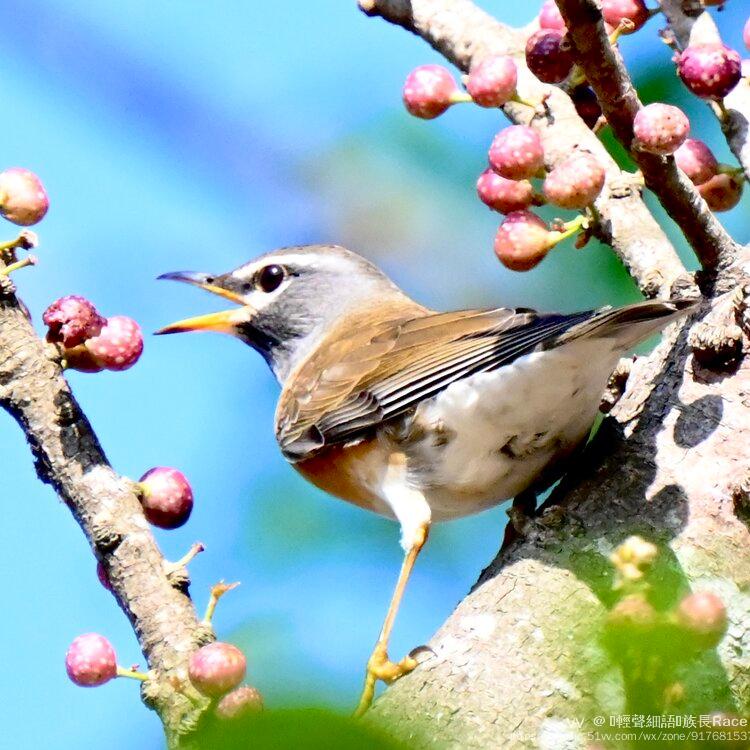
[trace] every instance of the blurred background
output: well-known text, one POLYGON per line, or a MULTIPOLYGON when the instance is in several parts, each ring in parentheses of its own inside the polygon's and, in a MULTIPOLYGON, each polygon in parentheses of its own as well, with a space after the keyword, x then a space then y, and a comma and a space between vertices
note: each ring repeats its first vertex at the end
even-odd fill
MULTIPOLYGON (((354 0, 261 3, 128 0, 117 4, 67 0, 0 2, 0 96, 5 105, 0 166, 25 165, 42 176, 52 207, 40 227, 39 266, 19 272, 16 279, 38 326, 44 307, 63 294, 87 295, 105 315, 130 314, 149 332, 180 317, 217 309, 216 300, 189 287, 153 281, 161 272, 186 269, 223 272, 272 247, 319 242, 343 243, 375 260, 415 297, 436 308, 512 303, 564 311, 637 299, 637 292, 609 249, 593 245, 576 252, 568 242, 529 275, 508 272, 495 261, 491 243, 499 219, 476 199, 473 182, 484 167, 489 140, 502 125, 499 112, 461 105, 434 122, 414 120, 401 107, 401 85, 412 66, 440 60, 421 40, 358 12, 354 0)), ((243 583, 219 604, 215 620, 218 636, 242 646, 249 660, 248 680, 262 691, 269 706, 323 706, 346 712, 354 705, 364 665, 384 615, 401 556, 396 525, 331 499, 310 487, 285 464, 276 447, 271 426, 278 388, 259 357, 229 337, 196 335, 147 339, 143 359, 127 373, 69 374, 72 385, 116 469, 135 478, 154 465, 176 466, 192 481, 197 503, 189 524, 174 532, 155 532, 167 558, 177 559, 198 539, 208 548, 191 566, 192 593, 199 609, 219 578, 243 583)), ((28 448, 10 417, 0 415, 5 522, 0 528, 0 576, 5 604, 0 633, 4 645, 0 700, 6 718, 0 746, 18 748, 131 747, 161 748, 161 724, 140 702, 137 685, 122 679, 95 690, 81 690, 67 680, 63 661, 69 641, 82 632, 99 631, 113 642, 123 665, 143 663, 134 635, 109 593, 99 585, 90 549, 66 508, 35 477, 28 448)), ((397 657, 429 639, 496 552, 506 519, 503 508, 436 528, 416 571, 395 629, 391 653, 397 657)), ((659 17, 622 45, 645 99, 677 102, 690 113, 696 133, 731 163, 716 123, 678 84, 667 48, 658 38, 659 17)), ((531 21, 538 4, 486 0, 484 7, 512 25, 531 21)), ((745 2, 730 0, 719 18, 727 43, 739 49, 745 2)), ((749 241, 748 196, 725 220, 739 241, 749 241)))

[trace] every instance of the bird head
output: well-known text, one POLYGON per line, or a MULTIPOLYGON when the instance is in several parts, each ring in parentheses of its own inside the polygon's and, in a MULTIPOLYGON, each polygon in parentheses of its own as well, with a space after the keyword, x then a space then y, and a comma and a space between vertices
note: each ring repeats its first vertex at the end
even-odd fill
POLYGON ((378 268, 357 254, 338 246, 326 244, 283 248, 267 253, 226 273, 215 275, 205 273, 181 272, 166 273, 158 278, 185 282, 232 301, 236 306, 227 310, 180 320, 159 330, 157 335, 192 331, 212 331, 230 334, 256 349, 266 360, 281 381, 310 349, 349 312, 394 299, 403 299, 405 304, 413 304, 378 268))

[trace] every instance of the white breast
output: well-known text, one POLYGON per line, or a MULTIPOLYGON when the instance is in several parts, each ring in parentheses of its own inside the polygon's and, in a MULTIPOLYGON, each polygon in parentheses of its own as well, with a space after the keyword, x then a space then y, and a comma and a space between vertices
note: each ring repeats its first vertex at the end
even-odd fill
POLYGON ((437 520, 457 517, 473 513, 512 497, 531 485, 544 469, 560 457, 568 454, 586 437, 596 416, 602 393, 621 353, 606 340, 578 340, 552 350, 531 354, 495 371, 475 375, 453 384, 434 398, 421 404, 414 419, 427 436, 415 444, 409 455, 413 471, 411 481, 422 489, 437 520))

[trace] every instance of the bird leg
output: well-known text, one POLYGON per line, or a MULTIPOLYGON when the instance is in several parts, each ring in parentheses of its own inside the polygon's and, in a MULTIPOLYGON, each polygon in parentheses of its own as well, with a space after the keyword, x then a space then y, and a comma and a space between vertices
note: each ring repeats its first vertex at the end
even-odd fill
POLYGON ((419 553, 427 540, 430 523, 424 523, 418 530, 404 557, 396 585, 378 640, 368 661, 364 685, 354 716, 359 718, 368 710, 373 700, 377 680, 382 680, 389 684, 413 670, 419 664, 413 656, 408 655, 398 662, 394 662, 389 659, 387 651, 392 628, 408 581, 419 553))

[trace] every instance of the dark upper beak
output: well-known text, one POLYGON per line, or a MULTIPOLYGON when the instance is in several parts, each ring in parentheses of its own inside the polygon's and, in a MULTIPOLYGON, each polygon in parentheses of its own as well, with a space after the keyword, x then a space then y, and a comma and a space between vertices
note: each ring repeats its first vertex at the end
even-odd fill
MULTIPOLYGON (((226 310, 181 320, 156 331, 157 335, 190 331, 207 330, 228 333, 235 333, 237 322, 244 322, 247 318, 247 314, 237 309, 226 310)), ((244 307, 248 307, 244 299, 237 291, 230 288, 230 279, 226 276, 213 276, 204 273, 186 272, 171 272, 160 275, 157 280, 172 280, 179 281, 193 285, 230 300, 235 303, 244 307)))

